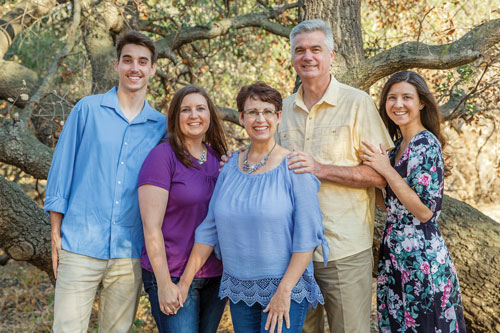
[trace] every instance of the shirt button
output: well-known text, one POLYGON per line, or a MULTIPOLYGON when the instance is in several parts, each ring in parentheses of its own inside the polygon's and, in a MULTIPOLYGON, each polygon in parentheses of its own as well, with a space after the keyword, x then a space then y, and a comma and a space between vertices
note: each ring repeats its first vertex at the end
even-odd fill
POLYGON ((119 184, 121 184, 121 181, 116 182, 119 184))
POLYGON ((111 222, 114 224, 117 224, 117 222, 115 221, 111 222))
POLYGON ((311 139, 309 138, 305 139, 308 141, 311 139))
POLYGON ((115 204, 119 204, 119 201, 115 201, 115 204))
POLYGON ((310 120, 312 120, 312 117, 307 118, 310 120))
POLYGON ((128 142, 124 142, 124 145, 128 145, 128 142))
POLYGON ((121 161, 120 164, 123 165, 124 163, 124 161, 121 161))

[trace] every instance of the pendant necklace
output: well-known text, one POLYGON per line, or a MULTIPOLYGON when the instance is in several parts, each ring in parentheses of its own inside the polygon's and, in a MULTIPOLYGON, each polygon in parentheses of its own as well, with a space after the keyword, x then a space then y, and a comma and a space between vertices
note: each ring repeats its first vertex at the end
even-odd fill
POLYGON ((248 152, 243 162, 243 171, 248 172, 248 174, 251 174, 256 171, 260 168, 265 165, 270 155, 274 149, 276 145, 276 141, 275 143, 271 150, 265 156, 260 162, 249 164, 247 158, 248 160, 248 155, 250 154, 251 146, 250 147, 248 152))
POLYGON ((207 157, 207 153, 206 155, 207 151, 205 145, 202 144, 203 147, 201 156, 200 158, 196 158, 196 159, 201 166, 205 161, 206 163, 207 157))

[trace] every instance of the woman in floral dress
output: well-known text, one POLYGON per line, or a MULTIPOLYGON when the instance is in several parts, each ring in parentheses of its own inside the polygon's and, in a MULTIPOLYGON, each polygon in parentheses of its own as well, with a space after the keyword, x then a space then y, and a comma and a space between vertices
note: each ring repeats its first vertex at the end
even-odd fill
POLYGON ((437 220, 441 211, 443 193, 444 165, 441 150, 444 140, 440 130, 440 123, 438 107, 424 80, 419 74, 409 71, 403 71, 393 75, 384 86, 379 109, 382 117, 395 143, 395 149, 387 155, 382 149, 365 142, 362 151, 364 162, 385 177, 387 184, 384 202, 388 215, 383 236, 381 241, 378 268, 379 273, 377 287, 378 319, 380 332, 465 332, 465 326, 458 279, 454 265, 438 227, 437 220))

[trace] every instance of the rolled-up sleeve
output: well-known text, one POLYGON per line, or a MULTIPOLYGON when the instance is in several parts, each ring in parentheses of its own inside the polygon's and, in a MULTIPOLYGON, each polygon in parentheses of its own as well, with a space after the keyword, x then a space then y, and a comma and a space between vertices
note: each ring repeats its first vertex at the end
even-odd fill
POLYGON ((46 197, 44 207, 45 212, 53 211, 65 214, 67 210, 69 196, 73 179, 73 174, 75 161, 85 126, 84 105, 81 100, 73 109, 67 119, 56 146, 53 156, 52 162, 47 180, 46 197))
POLYGON ((296 174, 293 172, 290 173, 292 183, 293 213, 293 227, 292 252, 307 252, 316 248, 322 244, 323 258, 326 265, 329 254, 329 248, 328 243, 324 235, 324 230, 321 211, 319 207, 318 196, 317 196, 320 186, 319 180, 313 175, 308 173, 304 174, 296 174))

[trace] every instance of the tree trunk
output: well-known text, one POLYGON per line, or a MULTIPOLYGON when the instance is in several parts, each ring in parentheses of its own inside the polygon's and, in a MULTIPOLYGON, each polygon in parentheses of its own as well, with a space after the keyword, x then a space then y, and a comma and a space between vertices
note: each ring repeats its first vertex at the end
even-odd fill
POLYGON ((354 67, 364 59, 363 44, 361 26, 361 16, 360 12, 361 4, 361 0, 304 0, 305 10, 304 19, 321 19, 330 23, 333 31, 336 54, 333 65, 333 74, 345 72, 354 67))
POLYGON ((110 30, 113 28, 118 30, 122 28, 122 18, 117 8, 107 1, 85 1, 82 7, 82 15, 84 18, 84 23, 82 27, 83 38, 86 50, 91 63, 92 71, 92 94, 103 93, 118 84, 117 75, 114 69, 114 63, 116 59, 114 43, 110 30))
MULTIPOLYGON (((467 328, 472 332, 500 332, 500 321, 498 317, 500 310, 500 297, 497 289, 500 284, 500 225, 479 211, 464 203, 446 196, 443 202, 443 209, 438 221, 439 227, 455 265, 459 279, 467 328)), ((378 208, 376 214, 374 245, 373 250, 375 259, 374 276, 376 276, 380 239, 383 232, 386 215, 378 208)))

